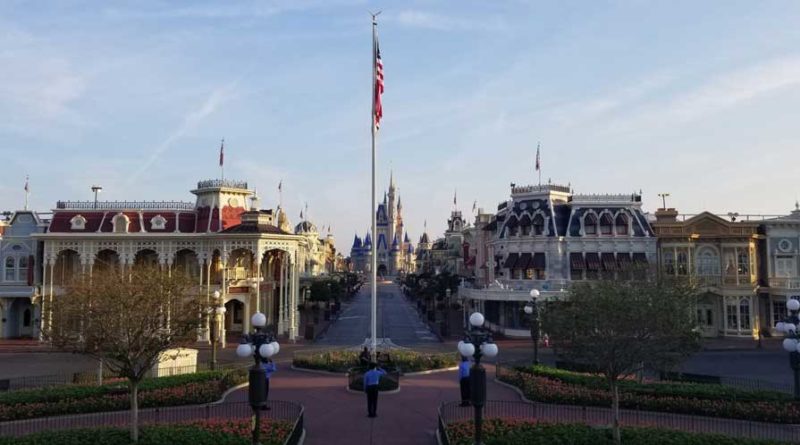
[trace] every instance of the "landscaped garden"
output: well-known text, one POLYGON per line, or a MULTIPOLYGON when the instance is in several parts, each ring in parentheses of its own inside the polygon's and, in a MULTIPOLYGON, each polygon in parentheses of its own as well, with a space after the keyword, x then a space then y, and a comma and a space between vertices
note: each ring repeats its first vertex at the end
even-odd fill
MULTIPOLYGON (((137 445, 247 445, 251 443, 251 419, 213 419, 189 422, 182 424, 172 425, 140 426, 140 434, 137 445)), ((0 438, 0 445, 132 445, 128 428, 92 428, 61 431, 41 432, 22 437, 0 438)), ((293 426, 290 422, 261 419, 261 445, 282 445, 292 432, 293 426)))
MULTIPOLYGON (((787 394, 768 391, 752 391, 711 384, 664 382, 648 382, 640 383, 632 379, 619 380, 620 408, 739 419, 778 423, 800 423, 800 405, 787 394)), ((579 373, 539 365, 524 367, 502 367, 498 373, 499 380, 519 387, 528 399, 538 402, 588 406, 612 406, 612 395, 607 380, 599 375, 579 373)))
MULTIPOLYGON (((408 373, 450 368, 458 365, 458 356, 454 353, 423 353, 398 349, 381 354, 379 361, 380 365, 397 369, 402 373, 408 373)), ((353 350, 336 350, 311 353, 296 354, 293 359, 293 367, 343 373, 360 366, 359 355, 361 351, 353 350)))
MULTIPOLYGON (((490 445, 609 445, 614 443, 611 428, 601 428, 576 424, 553 424, 501 419, 488 419, 483 422, 483 444, 490 445)), ((721 435, 689 433, 651 428, 621 428, 622 444, 629 445, 769 445, 784 444, 781 442, 735 438, 721 435)), ((452 423, 446 427, 450 445, 472 445, 474 441, 474 427, 471 421, 452 423)))
MULTIPOLYGON (((120 381, 99 386, 68 386, 49 388, 18 390, 0 394, 0 421, 7 421, 58 415, 125 410, 130 409, 130 395, 127 380, 120 381)), ((212 371, 157 378, 144 379, 139 386, 139 407, 146 408, 200 404, 219 400, 227 389, 247 381, 246 370, 233 371, 212 371)))

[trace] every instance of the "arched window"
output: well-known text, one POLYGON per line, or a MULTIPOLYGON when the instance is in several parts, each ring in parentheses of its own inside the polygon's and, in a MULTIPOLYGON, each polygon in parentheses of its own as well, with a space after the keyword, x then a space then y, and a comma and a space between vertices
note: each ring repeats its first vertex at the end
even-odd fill
POLYGON ((750 330, 750 303, 749 298, 745 297, 740 300, 739 309, 739 321, 740 329, 745 330, 750 330))
POLYGON ((587 235, 597 235, 597 217, 592 213, 590 213, 585 216, 584 221, 584 233, 587 235))
POLYGON ((536 235, 543 235, 544 233, 544 217, 540 214, 538 214, 534 217, 533 222, 533 234, 536 235))
POLYGON ((697 272, 698 276, 716 276, 720 274, 720 262, 719 257, 714 249, 705 248, 698 253, 696 261, 697 267, 697 272))
POLYGON ((29 259, 28 257, 18 257, 17 280, 19 281, 28 280, 29 259))
POLYGON ((601 234, 606 235, 611 235, 613 232, 613 222, 612 217, 608 212, 601 214, 600 221, 600 228, 601 234))
POLYGON ((628 235, 628 218, 625 214, 621 213, 616 216, 615 222, 615 233, 618 235, 628 235))
POLYGON ((15 258, 10 256, 6 258, 4 264, 4 281, 9 282, 16 281, 16 269, 15 258))

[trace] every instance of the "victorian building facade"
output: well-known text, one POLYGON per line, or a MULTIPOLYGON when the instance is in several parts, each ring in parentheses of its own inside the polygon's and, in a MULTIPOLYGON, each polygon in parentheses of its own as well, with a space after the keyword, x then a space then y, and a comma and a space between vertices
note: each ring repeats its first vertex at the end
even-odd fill
POLYGON ((495 214, 490 216, 479 213, 475 223, 475 230, 480 229, 486 233, 469 237, 477 244, 465 249, 467 271, 473 275, 475 285, 460 288, 460 295, 467 303, 483 311, 491 328, 511 336, 529 336, 528 318, 524 316, 523 307, 530 300, 529 291, 536 288, 545 300, 559 299, 572 281, 634 277, 635 271, 644 269, 656 261, 656 238, 644 213, 640 194, 608 194, 592 195, 574 194, 568 186, 548 184, 532 186, 512 186, 510 199, 500 203, 495 214))
POLYGON ((384 194, 383 202, 379 203, 376 210, 376 233, 374 237, 368 231, 363 239, 356 234, 351 248, 350 257, 351 271, 368 274, 371 270, 372 260, 372 243, 376 243, 375 248, 377 273, 384 276, 391 276, 414 271, 416 267, 416 258, 414 254, 414 248, 404 226, 402 214, 403 206, 392 175, 391 174, 388 192, 384 194))
POLYGON ((774 328, 776 323, 783 321, 786 316, 786 301, 791 298, 800 300, 800 204, 795 203, 795 209, 787 216, 767 219, 763 221, 761 226, 764 237, 760 251, 761 266, 759 270, 763 273, 759 283, 759 294, 763 305, 761 313, 763 332, 773 335, 783 335, 774 328))
POLYGON ((37 284, 41 282, 41 272, 42 248, 34 236, 45 231, 48 222, 32 211, 25 210, 11 213, 0 229, 0 259, 2 266, 2 273, 0 277, 0 338, 34 338, 39 336, 41 315, 36 303, 39 299, 40 290, 37 284))
MULTIPOLYGON (((62 286, 77 274, 98 272, 106 268, 118 268, 123 271, 141 265, 156 265, 160 268, 185 271, 197 284, 194 290, 213 304, 222 304, 225 308, 223 334, 219 341, 224 342, 224 333, 235 334, 249 331, 250 315, 258 310, 266 314, 269 326, 278 334, 293 339, 299 335, 299 319, 297 309, 300 297, 300 276, 318 272, 326 266, 329 245, 319 242, 317 235, 309 232, 293 233, 285 212, 259 209, 258 200, 244 181, 225 180, 200 181, 192 192, 196 197, 195 202, 58 202, 46 232, 33 235, 42 247, 41 311, 44 327, 49 323, 53 298, 58 298, 62 286), (212 302, 215 291, 221 292, 221 302, 212 302), (317 244, 309 240, 312 235, 317 244)), ((206 321, 200 340, 208 340, 210 320, 206 321)))

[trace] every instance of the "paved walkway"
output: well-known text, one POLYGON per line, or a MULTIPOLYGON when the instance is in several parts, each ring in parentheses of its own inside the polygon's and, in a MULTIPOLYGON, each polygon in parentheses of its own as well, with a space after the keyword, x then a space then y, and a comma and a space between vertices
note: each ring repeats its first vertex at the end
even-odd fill
MULTIPOLYGON (((435 431, 437 424, 437 410, 441 402, 459 400, 459 394, 455 370, 416 376, 406 376, 401 379, 401 389, 397 394, 380 394, 378 406, 378 417, 373 419, 367 417, 365 396, 361 393, 353 393, 346 390, 346 378, 341 375, 326 375, 292 370, 279 363, 279 372, 272 378, 270 398, 299 402, 305 406, 306 445, 357 444, 366 445, 415 444, 435 444, 435 431)), ((520 401, 520 397, 515 391, 489 380, 488 395, 490 399, 520 401)), ((246 400, 247 394, 244 390, 233 393, 229 399, 233 401, 246 400)), ((488 378, 494 375, 494 367, 487 366, 488 378)), ((472 408, 462 408, 470 413, 472 408)))

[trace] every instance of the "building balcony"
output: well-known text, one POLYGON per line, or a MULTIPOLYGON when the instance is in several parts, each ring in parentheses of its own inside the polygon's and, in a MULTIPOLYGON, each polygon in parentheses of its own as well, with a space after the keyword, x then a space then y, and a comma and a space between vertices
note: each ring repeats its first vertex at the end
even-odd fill
POLYGON ((800 289, 800 277, 770 277, 769 280, 769 286, 772 288, 777 288, 790 289, 795 290, 800 289))
POLYGON ((472 300, 505 301, 520 301, 525 302, 530 301, 530 290, 535 289, 540 290, 540 299, 549 300, 559 299, 564 293, 567 287, 567 281, 563 280, 507 280, 499 284, 493 284, 484 288, 479 288, 459 287, 459 296, 472 300))

